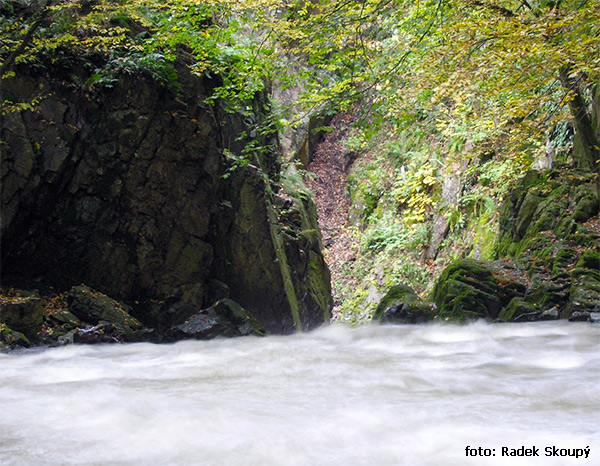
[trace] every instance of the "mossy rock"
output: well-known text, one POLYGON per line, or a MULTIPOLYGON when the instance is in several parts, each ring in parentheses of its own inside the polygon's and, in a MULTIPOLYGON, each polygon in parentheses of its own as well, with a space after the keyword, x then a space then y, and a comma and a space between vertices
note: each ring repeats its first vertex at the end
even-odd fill
POLYGON ((113 325, 127 336, 131 335, 136 331, 141 330, 143 327, 140 322, 129 314, 130 307, 111 298, 84 285, 72 287, 69 293, 69 311, 78 318, 85 322, 95 325, 102 321, 107 322, 113 325))
POLYGON ((533 321, 538 320, 537 317, 541 314, 538 306, 535 305, 524 300, 523 298, 515 297, 510 302, 500 313, 497 320, 504 322, 517 321, 533 321))
POLYGON ((79 318, 72 313, 65 309, 62 309, 47 316, 46 319, 52 323, 71 329, 76 328, 83 326, 83 324, 79 318))
POLYGON ((4 323, 13 330, 24 334, 30 339, 35 339, 40 331, 43 321, 43 305, 41 299, 36 296, 20 297, 22 296, 12 297, 7 297, 3 296, 0 300, 0 322, 4 323))
POLYGON ((488 263, 469 259, 463 259, 449 265, 442 273, 434 287, 433 294, 433 299, 438 308, 440 318, 455 319, 461 321, 476 318, 496 319, 502 309, 515 297, 523 297, 527 289, 526 285, 520 281, 520 273, 513 264, 488 263))
POLYGON ((440 317, 448 319, 455 319, 461 321, 476 318, 496 318, 501 308, 500 299, 496 295, 498 289, 492 269, 483 262, 468 259, 464 259, 449 265, 441 274, 434 288, 433 299, 438 308, 440 317))
POLYGON ((264 328, 260 323, 251 313, 236 302, 228 298, 224 298, 215 303, 214 307, 219 315, 222 315, 229 319, 234 325, 236 325, 241 335, 257 335, 261 336, 267 334, 264 328))
POLYGON ((538 207, 543 200, 543 198, 537 195, 531 193, 527 193, 520 208, 516 217, 515 230, 516 235, 520 238, 523 238, 526 234, 530 224, 533 219, 538 207))
POLYGON ((6 324, 0 323, 0 351, 8 351, 19 348, 27 348, 31 346, 29 339, 22 333, 9 328, 6 324))
POLYGON ((377 321, 385 323, 404 323, 409 324, 422 323, 433 320, 437 315, 437 311, 433 303, 426 302, 420 299, 412 288, 406 285, 394 285, 381 300, 373 316, 373 321, 377 321))
POLYGON ((584 222, 595 215, 600 211, 600 201, 596 187, 592 184, 588 184, 579 187, 574 195, 573 200, 574 207, 573 218, 579 222, 584 222))
POLYGON ((554 256, 554 260, 552 266, 552 272, 553 278, 563 274, 568 273, 566 269, 575 262, 578 253, 576 249, 569 247, 561 247, 554 256))
POLYGON ((586 250, 580 257, 577 263, 577 267, 589 269, 596 271, 600 271, 600 253, 596 251, 586 250))

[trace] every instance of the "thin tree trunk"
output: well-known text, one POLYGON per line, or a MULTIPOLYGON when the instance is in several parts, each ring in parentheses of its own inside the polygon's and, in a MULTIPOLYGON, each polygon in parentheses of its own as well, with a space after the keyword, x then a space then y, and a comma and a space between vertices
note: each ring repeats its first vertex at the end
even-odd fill
POLYGON ((569 101, 569 105, 573 120, 576 137, 579 137, 581 143, 574 151, 573 155, 575 164, 580 168, 591 170, 598 168, 600 156, 600 146, 599 137, 593 128, 591 116, 587 110, 585 101, 577 78, 570 75, 571 71, 570 67, 567 66, 560 69, 559 74, 561 83, 566 89, 572 93, 572 97, 569 101))

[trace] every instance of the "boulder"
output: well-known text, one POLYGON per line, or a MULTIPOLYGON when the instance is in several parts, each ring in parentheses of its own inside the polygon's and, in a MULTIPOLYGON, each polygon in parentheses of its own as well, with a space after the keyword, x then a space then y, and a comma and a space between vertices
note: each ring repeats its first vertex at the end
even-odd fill
POLYGON ((23 333, 10 329, 6 324, 0 323, 0 352, 6 352, 14 349, 23 348, 28 348, 31 344, 27 337, 23 333))
POLYGON ((233 300, 225 298, 209 308, 200 311, 194 314, 181 324, 171 327, 166 336, 166 341, 174 341, 186 339, 192 339, 205 340, 220 337, 231 337, 253 335, 264 335, 265 331, 254 317, 233 300))
POLYGON ((378 321, 384 323, 394 323, 411 324, 424 323, 432 320, 437 316, 437 312, 435 304, 423 301, 417 295, 411 287, 404 285, 394 285, 381 300, 373 316, 373 321, 378 321))
POLYGON ((36 338, 36 335, 40 332, 43 321, 43 305, 40 297, 9 297, 3 296, 0 301, 0 322, 5 324, 10 328, 16 331, 24 334, 29 338, 36 338))
MULTIPOLYGON (((75 316, 83 321, 93 325, 97 325, 104 321, 105 324, 97 329, 98 332, 103 331, 108 324, 118 330, 125 337, 132 336, 134 332, 144 328, 140 322, 129 314, 130 307, 111 298, 84 285, 73 287, 69 293, 69 311, 75 316)), ((114 332, 110 328, 110 332, 114 332)))

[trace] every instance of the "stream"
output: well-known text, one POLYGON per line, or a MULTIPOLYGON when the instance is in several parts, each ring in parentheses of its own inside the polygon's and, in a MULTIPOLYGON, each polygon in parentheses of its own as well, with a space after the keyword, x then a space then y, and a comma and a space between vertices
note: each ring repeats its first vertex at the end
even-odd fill
POLYGON ((0 465, 271 465, 275 466, 354 465, 538 465, 600 464, 600 325, 557 321, 526 324, 439 324, 420 326, 367 326, 353 329, 338 325, 288 337, 247 337, 227 340, 189 341, 166 345, 140 344, 59 347, 0 354, 0 465), (506 454, 537 452, 537 457, 513 457, 506 454), (588 447, 588 459, 578 454, 588 447))

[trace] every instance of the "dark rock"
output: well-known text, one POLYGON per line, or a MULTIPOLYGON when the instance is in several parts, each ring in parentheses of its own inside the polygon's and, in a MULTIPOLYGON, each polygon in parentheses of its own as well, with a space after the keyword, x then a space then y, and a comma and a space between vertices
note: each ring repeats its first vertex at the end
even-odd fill
MULTIPOLYGON (((85 285, 81 285, 72 288, 69 294, 69 309, 72 314, 83 321, 97 326, 102 320, 117 329, 125 336, 132 335, 134 331, 142 329, 142 325, 128 313, 130 307, 90 288, 85 285)), ((103 332, 107 329, 111 331, 107 326, 100 326, 97 332, 103 332)))
POLYGON ((5 324, 10 328, 16 331, 24 334, 29 338, 35 338, 40 331, 43 321, 43 305, 40 297, 3 297, 0 303, 0 322, 5 324))
POLYGON ((258 320, 249 312, 236 302, 230 299, 224 298, 215 303, 214 307, 217 313, 225 317, 236 326, 241 335, 265 335, 266 332, 258 320))
POLYGON ((383 323, 395 323, 414 324, 423 323, 433 320, 437 314, 435 304, 423 301, 418 297, 413 289, 405 285, 394 285, 381 300, 373 316, 373 321, 379 321, 383 323))
POLYGON ((84 326, 84 325, 79 318, 64 308, 54 313, 49 315, 47 319, 61 326, 66 327, 71 329, 84 326))
MULTIPOLYGON (((3 119, 2 132, 2 260, 4 277, 40 278, 62 290, 83 282, 123 302, 140 302, 132 312, 147 325, 170 328, 169 316, 161 316, 162 303, 172 297, 200 309, 229 296, 251 312, 271 333, 290 333, 297 329, 310 329, 328 321, 332 303, 329 272, 324 260, 314 207, 309 197, 299 193, 285 193, 284 210, 271 217, 281 164, 275 152, 262 154, 256 164, 230 172, 232 161, 222 155, 225 151, 239 155, 250 140, 239 137, 242 132, 250 132, 244 115, 227 113, 218 102, 212 107, 203 103, 221 83, 220 78, 194 77, 183 63, 174 62, 181 86, 179 93, 145 75, 119 75, 111 87, 78 87, 90 78, 83 57, 65 56, 69 70, 78 69, 77 81, 69 82, 59 59, 38 64, 46 69, 44 76, 26 64, 15 67, 16 77, 2 82, 4 92, 26 102, 36 89, 46 89, 38 111, 9 114, 3 119), (287 255, 284 266, 279 258, 287 255)), ((253 107, 256 119, 263 118, 266 96, 258 95, 244 104, 253 107)), ((102 317, 80 312, 80 318, 96 321, 102 317)), ((262 146, 275 146, 275 139, 259 140, 262 146)), ((103 57, 97 56, 95 66, 101 68, 103 57)), ((315 119, 308 127, 320 126, 315 119)))
POLYGON ((530 321, 537 320, 536 316, 540 314, 539 308, 523 300, 523 298, 515 297, 509 303, 500 313, 498 317, 499 320, 504 322, 515 321, 530 321))
POLYGON ((217 262, 216 277, 229 286, 229 297, 244 306, 270 333, 288 334, 298 330, 309 330, 329 321, 332 304, 330 274, 322 254, 322 244, 314 202, 304 191, 287 187, 288 204, 285 209, 280 209, 265 188, 265 181, 262 173, 253 166, 237 170, 230 178, 230 197, 233 210, 236 214, 228 223, 221 226, 223 232, 215 250, 217 256, 225 258, 217 262))
POLYGON ((193 315, 181 324, 174 326, 167 332, 166 341, 173 341, 185 339, 197 339, 202 340, 211 339, 219 337, 231 337, 253 335, 264 335, 265 331, 252 315, 237 303, 229 299, 225 298, 209 308, 198 312, 193 315))
POLYGON ((22 333, 11 329, 5 324, 0 324, 0 352, 8 351, 19 348, 28 348, 31 344, 27 337, 22 333))
POLYGON ((586 322, 591 320, 591 317, 589 312, 585 311, 573 311, 568 318, 569 321, 574 322, 586 322))
POLYGON ((123 331, 116 327, 116 326, 106 322, 102 322, 95 326, 76 330, 75 329, 73 336, 73 343, 80 344, 89 344, 112 343, 122 343, 125 339, 125 335, 123 331))
POLYGON ((560 314, 558 309, 557 307, 553 307, 541 313, 539 320, 556 320, 560 318, 560 314))

